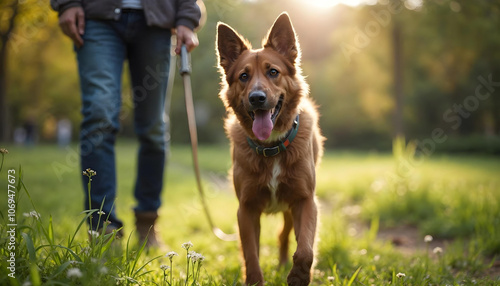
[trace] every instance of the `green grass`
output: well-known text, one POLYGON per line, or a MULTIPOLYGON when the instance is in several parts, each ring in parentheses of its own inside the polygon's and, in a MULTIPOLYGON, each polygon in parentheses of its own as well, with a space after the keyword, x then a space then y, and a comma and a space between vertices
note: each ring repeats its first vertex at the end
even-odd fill
MULTIPOLYGON (((411 158, 411 148, 401 147, 394 155, 371 152, 326 151, 317 178, 317 192, 321 206, 321 226, 318 234, 317 263, 312 285, 500 285, 499 263, 497 258, 500 254, 500 158, 471 156, 438 156, 424 159, 416 166, 409 166, 404 158, 411 158), (418 243, 404 250, 385 239, 380 234, 402 226, 416 230, 411 238, 418 243), (426 245, 422 240, 427 233, 434 237, 434 241, 426 245), (437 245, 443 248, 442 254, 433 254, 432 249, 437 245)), ((133 188, 137 146, 129 141, 117 145, 118 186, 117 213, 124 221, 126 238, 111 244, 112 238, 89 241, 84 221, 82 179, 75 146, 65 149, 42 145, 30 149, 14 146, 2 146, 9 150, 0 174, 0 186, 2 190, 0 250, 0 285, 22 285, 27 281, 37 285, 168 285, 171 270, 163 271, 159 265, 170 265, 170 260, 157 250, 146 252, 137 244, 133 230, 133 188), (18 174, 21 166, 23 184, 17 190, 16 279, 9 278, 8 262, 7 203, 8 170, 14 169, 18 174), (40 220, 22 215, 34 210, 41 214, 40 220), (71 277, 72 267, 80 270, 82 277, 71 277)), ((193 174, 189 147, 175 145, 171 150, 159 223, 161 237, 170 250, 180 254, 172 260, 174 285, 185 285, 187 258, 181 244, 190 240, 195 246, 191 249, 205 256, 197 281, 200 285, 242 285, 240 256, 238 242, 222 242, 211 234, 202 210, 193 174)), ((202 146, 199 152, 205 187, 212 215, 218 226, 228 233, 237 232, 236 212, 237 201, 226 179, 230 162, 228 146, 202 146)), ((288 269, 277 269, 277 236, 281 223, 281 215, 262 218, 261 263, 268 285, 285 285, 288 269)))

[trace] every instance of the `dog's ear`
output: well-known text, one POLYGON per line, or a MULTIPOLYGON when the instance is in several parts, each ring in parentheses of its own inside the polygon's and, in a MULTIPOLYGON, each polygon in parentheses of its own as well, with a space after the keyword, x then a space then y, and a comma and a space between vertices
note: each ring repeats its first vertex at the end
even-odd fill
POLYGON ((299 58, 300 54, 300 48, 296 38, 297 38, 289 16, 285 11, 276 19, 273 25, 268 34, 267 39, 265 39, 263 45, 266 49, 268 47, 272 48, 289 60, 291 63, 295 63, 295 61, 299 58))
POLYGON ((219 66, 223 68, 227 75, 229 70, 232 65, 241 54, 244 51, 250 48, 249 44, 234 30, 229 26, 221 22, 219 22, 217 26, 217 32, 216 47, 218 59, 219 66))

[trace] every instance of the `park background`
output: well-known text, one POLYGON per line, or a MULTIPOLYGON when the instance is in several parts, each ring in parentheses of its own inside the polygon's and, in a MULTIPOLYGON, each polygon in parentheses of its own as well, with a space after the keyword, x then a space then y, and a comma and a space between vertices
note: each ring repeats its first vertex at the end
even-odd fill
MULTIPOLYGON (((497 1, 388 1, 356 1, 364 4, 354 7, 341 5, 329 6, 329 1, 206 1, 208 17, 205 27, 199 32, 200 47, 192 52, 193 73, 192 78, 199 129, 199 138, 202 143, 226 143, 221 121, 224 115, 223 106, 218 98, 219 80, 214 47, 216 24, 220 20, 231 25, 258 47, 263 36, 279 13, 289 11, 302 47, 302 66, 311 88, 311 95, 320 106, 322 127, 329 148, 360 148, 378 150, 389 150, 394 134, 403 134, 409 139, 425 140, 432 137, 432 130, 442 128, 447 139, 437 144, 436 149, 453 152, 499 152, 500 112, 500 98, 497 94, 500 70, 500 34, 497 30, 500 25, 500 13, 497 1), (486 81, 492 84, 485 89, 476 89, 486 81)), ((18 3, 15 10, 10 9, 11 1, 2 1, 0 20, 1 43, 0 48, 0 97, 3 138, 13 138, 13 129, 30 123, 36 126, 38 142, 55 142, 57 121, 69 118, 73 127, 73 139, 77 138, 80 119, 80 99, 75 56, 70 40, 61 33, 57 23, 57 14, 49 8, 47 1, 12 1, 18 3)), ((181 83, 177 75, 171 110, 173 142, 188 143, 188 137, 181 83)), ((133 137, 130 88, 128 75, 124 74, 122 129, 123 136, 133 137)))
MULTIPOLYGON (((321 113, 321 128, 327 140, 325 157, 319 170, 317 192, 323 207, 315 284, 355 285, 420 284, 473 284, 495 285, 499 280, 500 228, 500 90, 500 1, 398 0, 343 1, 350 5, 328 1, 206 0, 207 22, 198 35, 201 45, 192 52, 192 80, 200 144, 201 166, 214 218, 226 232, 235 231, 236 199, 225 177, 231 161, 223 128, 224 108, 218 96, 220 82, 215 53, 216 22, 226 22, 247 38, 256 48, 276 17, 284 10, 290 14, 302 48, 302 68, 321 113), (426 234, 434 236, 433 242, 423 242, 426 234)), ((56 13, 50 9, 48 1, 23 0, 18 1, 0 0, 0 147, 8 149, 1 174, 0 186, 7 186, 7 169, 21 170, 26 192, 19 190, 19 221, 33 228, 26 231, 36 245, 61 244, 78 252, 86 246, 84 230, 76 231, 83 199, 77 142, 80 119, 80 96, 75 55, 71 41, 63 35, 58 26, 56 13), (57 142, 58 122, 71 122, 72 142, 57 142), (39 226, 53 224, 56 239, 48 242, 39 226), (66 245, 65 235, 74 232, 80 244, 66 245), (33 220, 28 213, 36 209, 42 216, 40 221, 33 220), (26 137, 26 129, 34 129, 32 140, 26 137)), ((237 243, 223 243, 210 236, 197 196, 193 175, 181 78, 176 74, 170 111, 172 148, 168 168, 162 222, 169 230, 162 230, 161 235, 173 250, 179 251, 181 243, 190 240, 207 256, 204 284, 233 284, 241 280, 237 243)), ((121 281, 99 272, 92 263, 95 256, 80 255, 84 277, 77 282, 66 274, 72 264, 39 247, 32 258, 26 239, 19 236, 20 261, 20 282, 30 281, 36 286, 34 264, 42 282, 93 285, 92 276, 105 286, 121 281)), ((131 89, 126 71, 123 76, 121 129, 117 152, 120 203, 118 209, 131 233, 133 221, 131 214, 136 145, 134 140, 131 89)), ((281 224, 278 216, 263 225, 263 267, 271 285, 279 285, 287 271, 275 271, 275 226, 281 224)), ((131 277, 146 284, 163 280, 156 261, 146 264, 151 255, 138 259, 154 272, 142 276, 128 269, 123 270, 114 259, 105 263, 113 277, 131 277)), ((7 208, 3 203, 0 209, 4 215, 7 208)))

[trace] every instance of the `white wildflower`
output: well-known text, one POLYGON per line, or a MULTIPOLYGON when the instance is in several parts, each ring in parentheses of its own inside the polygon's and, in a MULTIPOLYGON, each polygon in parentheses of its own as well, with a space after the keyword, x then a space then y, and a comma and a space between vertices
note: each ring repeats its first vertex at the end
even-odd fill
POLYGON ((38 220, 39 219, 41 218, 41 214, 35 211, 32 211, 28 213, 23 213, 23 216, 26 217, 32 217, 38 220))
POLYGON ((67 272, 67 278, 81 278, 83 275, 80 269, 78 268, 69 268, 67 272))
POLYGON ((444 250, 440 247, 436 247, 433 249, 433 253, 435 254, 439 254, 438 255, 442 253, 443 251, 444 250))
POLYGON ((193 247, 193 245, 191 241, 189 241, 182 244, 182 246, 183 249, 189 250, 189 248, 193 247))
POLYGON ((327 278, 329 282, 333 282, 335 279, 335 277, 333 276, 328 276, 327 278))
POLYGON ((105 215, 105 212, 101 210, 96 213, 99 215, 105 215))
POLYGON ((83 171, 83 175, 90 177, 97 175, 96 171, 93 170, 89 168, 87 168, 87 169, 83 171))
POLYGON ((169 258, 171 260, 172 260, 174 256, 178 256, 178 255, 175 251, 172 251, 168 252, 165 256, 169 258))
POLYGON ((433 237, 430 235, 426 235, 424 238, 424 242, 428 243, 433 241, 433 237))
POLYGON ((88 231, 89 235, 93 238, 95 238, 99 237, 99 232, 98 232, 94 230, 90 230, 88 231))
POLYGON ((195 253, 191 259, 192 259, 192 261, 196 263, 196 262, 200 262, 200 263, 204 261, 205 257, 199 253, 195 253))
POLYGON ((81 262, 73 260, 71 260, 70 259, 69 264, 73 266, 80 264, 81 262))
POLYGON ((170 269, 170 266, 163 264, 161 266, 160 264, 160 269, 164 271, 166 271, 170 269))
POLYGON ((405 273, 401 273, 401 272, 395 275, 399 278, 401 278, 406 276, 405 273))
POLYGON ((192 259, 191 260, 193 263, 200 262, 204 261, 205 257, 199 253, 197 253, 194 251, 190 251, 188 254, 188 259, 192 259))
POLYGON ((187 255, 187 258, 191 258, 196 256, 198 254, 194 251, 189 251, 187 255))
POLYGON ((108 268, 104 266, 102 266, 99 270, 100 273, 103 274, 107 274, 108 272, 108 268))

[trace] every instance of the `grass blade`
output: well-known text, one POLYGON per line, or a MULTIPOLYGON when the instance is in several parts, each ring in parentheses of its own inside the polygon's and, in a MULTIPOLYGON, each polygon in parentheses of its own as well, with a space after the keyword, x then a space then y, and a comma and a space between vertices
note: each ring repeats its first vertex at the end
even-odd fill
POLYGON ((348 280, 347 286, 351 286, 354 282, 357 276, 361 269, 361 265, 355 272, 349 281, 348 280))

